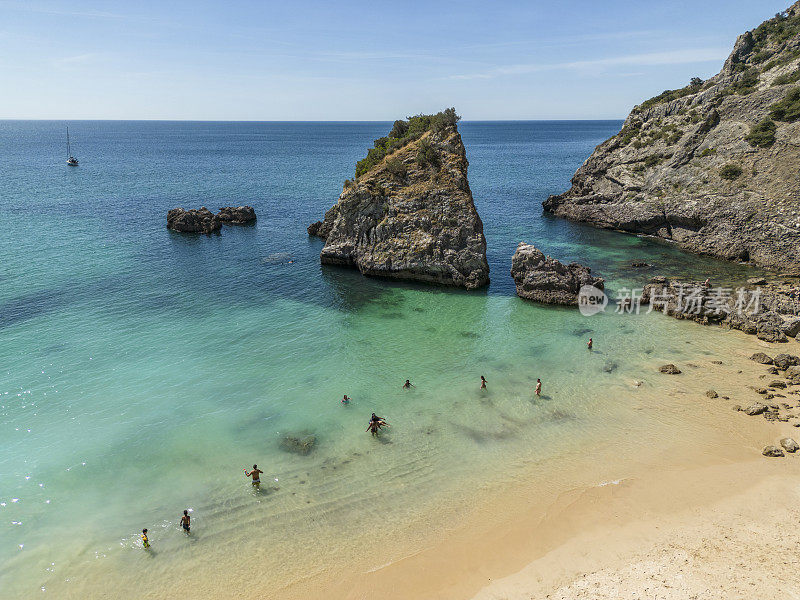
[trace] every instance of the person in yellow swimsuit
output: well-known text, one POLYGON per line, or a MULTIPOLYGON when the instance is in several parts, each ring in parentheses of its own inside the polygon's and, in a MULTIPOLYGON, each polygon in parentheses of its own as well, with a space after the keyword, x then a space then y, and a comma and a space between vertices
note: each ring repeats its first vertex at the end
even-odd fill
POLYGON ((148 530, 146 528, 142 530, 141 539, 142 539, 143 547, 146 549, 150 548, 150 546, 147 534, 148 530))

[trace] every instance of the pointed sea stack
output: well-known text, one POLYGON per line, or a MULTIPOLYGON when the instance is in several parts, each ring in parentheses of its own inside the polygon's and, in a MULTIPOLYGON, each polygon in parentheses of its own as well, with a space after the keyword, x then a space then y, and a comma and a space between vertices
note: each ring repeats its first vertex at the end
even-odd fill
POLYGON ((738 37, 732 51, 719 73, 705 81, 695 76, 684 88, 666 91, 634 107, 619 133, 600 145, 573 176, 571 189, 544 202, 546 212, 599 227, 652 235, 671 240, 688 250, 781 270, 797 271, 800 267, 800 176, 800 1, 788 9, 738 37))
POLYGON ((321 264, 355 267, 364 275, 392 278, 475 289, 489 284, 489 270, 482 222, 475 208, 467 177, 468 161, 457 126, 458 117, 453 108, 434 115, 418 115, 406 121, 396 121, 390 135, 377 140, 365 159, 357 163, 355 180, 347 181, 336 205, 327 211, 324 220, 309 227, 309 234, 323 238, 327 242, 321 252, 321 264))

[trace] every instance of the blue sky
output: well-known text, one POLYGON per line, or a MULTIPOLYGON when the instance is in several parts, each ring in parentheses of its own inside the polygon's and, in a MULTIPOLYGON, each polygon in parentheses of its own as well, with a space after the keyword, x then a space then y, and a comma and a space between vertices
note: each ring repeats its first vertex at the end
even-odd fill
POLYGON ((611 0, 456 1, 326 2, 151 1, 117 2, 0 1, 0 118, 291 120, 386 120, 454 105, 465 119, 623 118, 633 105, 666 89, 683 86, 695 75, 705 78, 717 72, 739 34, 789 6, 790 0, 615 1, 611 0))

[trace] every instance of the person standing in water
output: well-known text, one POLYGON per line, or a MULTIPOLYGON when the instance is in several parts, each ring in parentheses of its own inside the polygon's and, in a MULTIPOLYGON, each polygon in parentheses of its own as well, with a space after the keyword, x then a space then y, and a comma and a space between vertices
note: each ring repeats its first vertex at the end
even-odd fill
POLYGON ((371 432, 372 436, 377 436, 380 430, 383 426, 389 427, 389 425, 383 417, 379 417, 374 413, 372 413, 368 426, 366 431, 371 432))
POLYGON ((188 509, 183 511, 183 516, 181 517, 180 524, 188 536, 190 532, 190 517, 188 513, 188 509))
POLYGON ((480 389, 487 389, 487 382, 484 376, 482 375, 480 376, 481 382, 480 389))
POLYGON ((341 401, 342 404, 347 404, 350 402, 350 398, 346 395, 344 395, 341 401))
POLYGON ((538 377, 537 380, 535 391, 536 396, 540 396, 541 389, 542 385, 541 381, 538 377))
POLYGON ((593 341, 590 337, 587 343, 587 346, 588 350, 592 350, 593 345, 593 341))
POLYGON ((256 487, 260 487, 260 474, 264 473, 260 469, 259 471, 258 466, 254 464, 252 469, 249 473, 246 469, 244 470, 246 477, 252 477, 252 485, 256 487))
POLYGON ((150 548, 149 540, 147 534, 148 530, 146 528, 142 530, 142 532, 141 536, 143 547, 146 549, 150 548))
POLYGON ((415 387, 414 385, 409 382, 411 381, 407 379, 404 384, 403 387, 403 389, 410 389, 411 387, 415 387))

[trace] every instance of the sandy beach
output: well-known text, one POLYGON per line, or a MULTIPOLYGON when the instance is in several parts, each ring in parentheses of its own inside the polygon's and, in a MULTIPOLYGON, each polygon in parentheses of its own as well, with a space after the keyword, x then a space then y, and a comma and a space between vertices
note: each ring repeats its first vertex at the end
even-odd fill
MULTIPOLYGON (((342 575, 325 589, 327 598, 471 598, 475 600, 649 598, 672 600, 698 598, 756 598, 778 593, 789 598, 800 597, 800 540, 792 527, 800 516, 800 457, 763 458, 760 449, 798 431, 790 422, 768 422, 760 416, 751 417, 731 409, 736 403, 760 398, 748 386, 763 383, 765 367, 748 360, 743 349, 720 364, 708 362, 674 388, 677 378, 662 381, 665 402, 689 394, 696 395, 696 412, 716 412, 716 430, 707 432, 712 446, 699 439, 694 445, 657 452, 637 466, 626 465, 617 472, 605 457, 597 462, 596 485, 573 487, 547 500, 535 482, 520 483, 486 504, 477 504, 469 516, 430 546, 376 570, 342 575), (712 388, 731 398, 708 398, 699 391, 712 388)), ((775 354, 794 350, 794 344, 770 344, 742 336, 750 349, 775 354)), ((788 405, 797 406, 795 396, 788 395, 788 405)), ((565 480, 572 476, 565 466, 565 480)))

